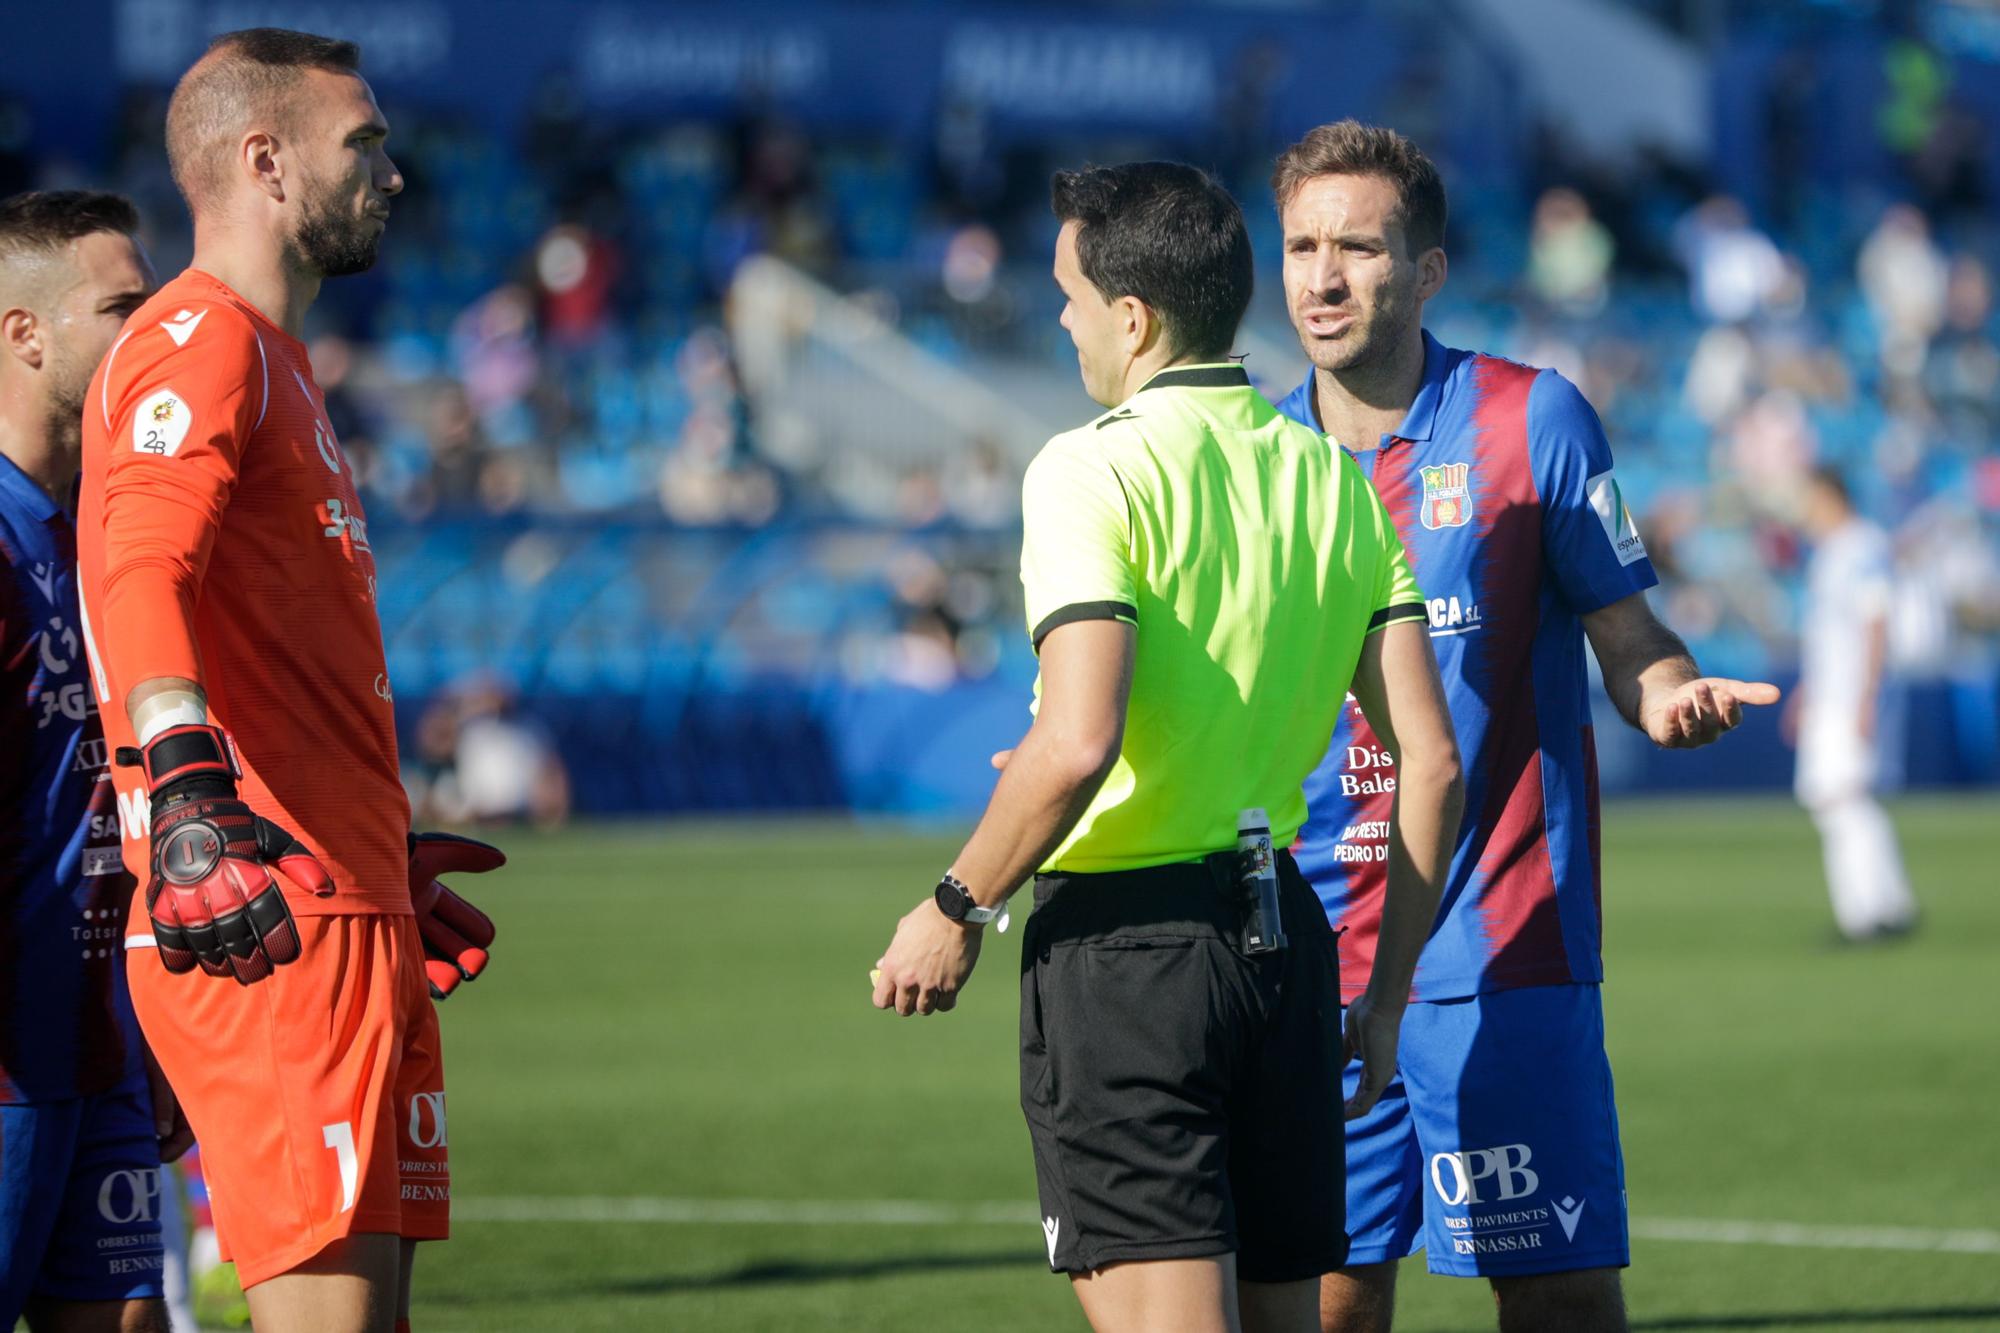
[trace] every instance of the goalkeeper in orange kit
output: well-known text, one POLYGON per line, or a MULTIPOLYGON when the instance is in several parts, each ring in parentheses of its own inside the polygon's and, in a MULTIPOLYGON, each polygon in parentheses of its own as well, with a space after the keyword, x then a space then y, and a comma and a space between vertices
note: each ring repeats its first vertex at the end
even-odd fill
POLYGON ((441 872, 491 870, 505 858, 484 843, 409 832, 364 511, 298 334, 323 279, 368 268, 403 180, 382 147, 388 130, 349 43, 270 28, 220 36, 175 88, 166 123, 170 166, 196 222, 193 265, 131 316, 87 394, 79 535, 83 620, 107 738, 117 749, 124 859, 139 881, 128 972, 139 1020, 203 1147, 223 1257, 235 1259, 259 1330, 407 1327, 414 1244, 448 1234, 450 1183, 439 1027, 432 1001, 484 968, 492 923, 436 881, 441 872))

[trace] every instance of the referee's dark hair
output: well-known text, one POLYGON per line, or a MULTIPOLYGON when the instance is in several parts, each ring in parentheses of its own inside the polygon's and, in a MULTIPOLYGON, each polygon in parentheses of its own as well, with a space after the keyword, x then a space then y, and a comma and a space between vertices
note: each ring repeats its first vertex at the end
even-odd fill
POLYGON ((1057 172, 1052 182, 1052 209, 1061 222, 1078 221, 1077 252, 1082 274, 1107 301, 1130 295, 1158 313, 1175 355, 1217 360, 1227 355, 1251 298, 1255 276, 1252 249, 1239 205, 1211 176, 1193 167, 1171 162, 1144 162, 1057 172))
POLYGON ((1448 216, 1444 186, 1436 166, 1411 140, 1393 130, 1348 119, 1316 127, 1277 158, 1271 183, 1280 217, 1302 185, 1320 175, 1378 176, 1396 186, 1400 203, 1398 216, 1407 237, 1412 258, 1443 245, 1448 216))

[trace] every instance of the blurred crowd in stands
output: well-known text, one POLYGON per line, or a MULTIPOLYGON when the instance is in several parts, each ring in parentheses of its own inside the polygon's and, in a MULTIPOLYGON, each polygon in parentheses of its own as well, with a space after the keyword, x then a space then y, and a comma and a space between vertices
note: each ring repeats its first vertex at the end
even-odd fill
POLYGON ((1797 631, 1801 482, 1816 463, 1832 463, 1848 476, 1865 510, 1895 534, 1903 583, 1895 621, 1895 649, 1904 674, 1938 674, 1973 664, 1991 672, 1990 638, 2000 627, 2000 569, 1993 558, 2000 525, 2000 346, 1996 341, 1990 229, 1941 238, 1923 209, 1904 201, 1883 204, 1848 245, 1836 239, 1819 262, 1758 226, 1738 200, 1714 195, 1687 207, 1664 236, 1686 284, 1673 296, 1636 291, 1620 278, 1617 243, 1576 190, 1546 191, 1534 210, 1526 277, 1527 312, 1510 349, 1527 362, 1557 366, 1579 383, 1607 420, 1629 497, 1663 581, 1671 623, 1740 670, 1790 661, 1797 631))
MULTIPOLYGON (((1026 655, 1007 551, 1023 457, 981 441, 950 466, 915 465, 859 492, 826 484, 827 451, 866 452, 868 440, 831 440, 815 451, 764 437, 726 328, 732 278, 747 256, 776 255, 840 292, 858 292, 922 352, 976 376, 988 365, 1032 363, 1067 384, 1075 368, 1048 277, 1047 172, 1080 159, 1079 147, 1000 148, 971 104, 943 108, 926 151, 832 136, 775 116, 643 127, 599 123, 554 81, 516 141, 391 105, 392 151, 408 180, 376 271, 328 285, 310 348, 333 423, 364 485, 383 563, 441 557, 409 532, 477 521, 569 532, 617 522, 657 555, 679 530, 767 533, 818 524, 906 532, 866 568, 814 567, 812 587, 867 583, 866 633, 809 635, 850 676, 939 688, 1026 655)), ((1664 610, 1716 670, 1750 675, 1793 660, 1800 561, 1793 506, 1805 468, 1826 460, 1846 468, 1863 508, 1895 532, 1908 587, 1899 604, 1899 641, 1907 664, 1939 671, 1990 660, 2000 601, 1993 551, 2000 522, 2000 355, 1994 296, 1995 235, 1978 176, 1953 175, 1948 192, 1808 199, 1781 230, 1685 171, 1568 169, 1554 150, 1519 196, 1454 195, 1451 280, 1430 321, 1441 338, 1560 368, 1579 383, 1607 421, 1627 496, 1664 580, 1664 610)), ((160 152, 161 98, 134 92, 118 150, 103 164, 31 162, 19 111, 0 107, 0 189, 93 182, 127 191, 142 204, 163 273, 184 263, 190 240, 160 152)), ((1290 348, 1277 278, 1277 230, 1264 180, 1271 146, 1233 141, 1211 162, 1245 202, 1264 266, 1252 322, 1268 345, 1290 348)), ((718 618, 716 629, 825 618, 830 591, 718 618)), ((466 561, 466 578, 499 579, 510 598, 597 596, 466 561)), ((479 730, 463 699, 423 732, 440 757, 479 730)), ((393 649, 423 649, 416 609, 399 626, 384 603, 393 649)), ((633 594, 634 615, 670 618, 671 589, 633 594)), ((523 813, 556 808, 558 791, 508 793, 523 813)), ((703 579, 729 569, 729 546, 707 543, 703 579)), ((490 719, 505 709, 484 686, 467 694, 490 719)), ((1132 145, 1089 144, 1099 157, 1132 156, 1132 145)), ((744 631, 743 654, 781 639, 744 631)), ((801 547, 795 564, 821 561, 825 543, 801 547)), ((1078 391, 1069 422, 1093 412, 1078 391)))
POLYGON ((416 724, 415 743, 404 756, 405 778, 416 823, 483 824, 527 823, 556 828, 568 819, 571 803, 569 774, 548 729, 523 713, 516 690, 492 672, 475 672, 433 695, 416 724))

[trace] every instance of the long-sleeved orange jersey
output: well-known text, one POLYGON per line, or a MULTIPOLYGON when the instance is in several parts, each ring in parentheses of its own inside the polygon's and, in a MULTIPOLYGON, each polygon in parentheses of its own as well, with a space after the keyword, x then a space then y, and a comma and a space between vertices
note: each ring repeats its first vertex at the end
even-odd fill
MULTIPOLYGON (((84 412, 83 477, 78 526, 82 615, 106 737, 114 747, 136 743, 125 702, 134 685, 158 677, 186 677, 204 687, 211 719, 232 732, 244 771, 239 790, 249 806, 297 834, 328 867, 339 891, 324 900, 285 885, 294 913, 411 912, 407 883, 408 802, 400 781, 390 688, 374 597, 375 567, 353 478, 326 415, 304 348, 215 277, 190 268, 133 315, 93 379, 84 412)), ((125 862, 143 885, 149 876, 148 799, 138 769, 117 770, 125 862)))

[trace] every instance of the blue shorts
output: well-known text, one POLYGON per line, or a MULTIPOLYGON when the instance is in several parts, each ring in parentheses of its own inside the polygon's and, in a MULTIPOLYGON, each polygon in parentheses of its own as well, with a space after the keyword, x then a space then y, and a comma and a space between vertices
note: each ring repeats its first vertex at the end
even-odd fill
POLYGON ((79 1099, 0 1106, 0 1266, 0 1329, 11 1329, 31 1296, 66 1301, 123 1301, 161 1296, 163 1269, 159 1151, 152 1121, 150 1095, 140 1075, 108 1093, 79 1099))
MULTIPOLYGON (((1368 1115, 1347 1124, 1347 1215, 1351 1241, 1349 1266, 1395 1260, 1426 1248, 1430 1272, 1459 1276, 1519 1275, 1629 1265, 1623 1168, 1609 1063, 1605 1052, 1599 986, 1582 984, 1514 989, 1449 1001, 1410 1004, 1400 1036, 1398 1076, 1368 1115)), ((1357 1088, 1360 1066, 1350 1062, 1344 1079, 1349 1097, 1357 1088)))

